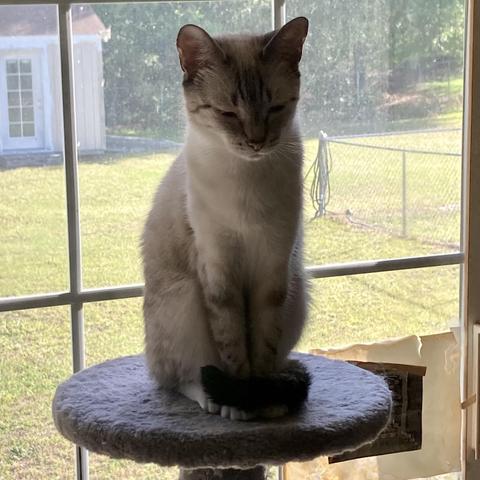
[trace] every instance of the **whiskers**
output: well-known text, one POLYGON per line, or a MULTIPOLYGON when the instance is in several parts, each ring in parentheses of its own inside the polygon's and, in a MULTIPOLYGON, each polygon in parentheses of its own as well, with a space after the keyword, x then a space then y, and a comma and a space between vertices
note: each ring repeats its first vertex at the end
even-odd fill
POLYGON ((281 161, 294 161, 300 163, 303 161, 303 145, 300 139, 291 138, 287 137, 288 138, 281 138, 278 142, 273 148, 271 152, 271 157, 276 160, 281 161))

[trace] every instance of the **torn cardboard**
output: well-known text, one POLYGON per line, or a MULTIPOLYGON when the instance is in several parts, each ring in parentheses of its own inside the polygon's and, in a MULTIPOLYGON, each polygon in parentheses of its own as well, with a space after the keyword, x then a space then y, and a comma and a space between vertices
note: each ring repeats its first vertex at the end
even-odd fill
POLYGON ((347 348, 334 350, 316 350, 312 352, 334 358, 367 362, 382 362, 406 364, 427 367, 424 379, 423 412, 422 426, 423 434, 422 448, 419 450, 358 459, 328 465, 328 458, 320 458, 311 462, 287 464, 284 469, 284 480, 405 480, 426 477, 460 471, 460 441, 461 419, 460 394, 460 348, 453 334, 451 332, 420 337, 413 336, 369 345, 359 344, 347 348))
POLYGON ((386 363, 349 361, 349 362, 383 377, 391 390, 393 403, 389 425, 374 442, 363 446, 356 450, 337 455, 329 458, 329 463, 337 463, 343 461, 406 451, 419 450, 422 444, 422 415, 423 381, 426 371, 425 367, 386 363))

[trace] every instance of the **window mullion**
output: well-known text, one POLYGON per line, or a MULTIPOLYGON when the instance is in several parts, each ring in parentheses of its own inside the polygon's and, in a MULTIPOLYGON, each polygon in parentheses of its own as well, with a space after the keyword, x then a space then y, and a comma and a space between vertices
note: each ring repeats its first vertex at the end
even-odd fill
MULTIPOLYGON (((286 22, 286 0, 272 0, 272 25, 274 30, 281 28, 286 22)), ((278 466, 277 471, 279 480, 283 480, 284 476, 283 466, 278 466)))
POLYGON ((286 22, 286 0, 272 0, 272 24, 274 29, 278 29, 282 27, 286 22))
POLYGON ((311 278, 325 278, 341 276, 397 271, 409 269, 426 268, 462 264, 464 260, 463 253, 458 252, 456 253, 436 254, 426 256, 371 260, 347 263, 329 264, 318 266, 307 266, 306 269, 311 278))
MULTIPOLYGON (((67 212, 68 234, 69 267, 70 289, 73 303, 81 304, 79 296, 82 288, 80 223, 79 216, 79 198, 78 165, 75 112, 73 58, 73 41, 71 25, 71 11, 70 6, 59 5, 59 27, 61 64, 64 143, 67 212)), ((74 355, 74 372, 84 367, 83 351, 78 350, 74 355)), ((82 329, 82 308, 78 309, 77 321, 73 322, 72 327, 77 330, 82 329)))
POLYGON ((480 198, 480 147, 479 143, 480 133, 480 0, 471 0, 467 2, 468 8, 466 38, 466 56, 464 124, 465 125, 464 142, 465 173, 463 185, 465 210, 463 214, 463 243, 466 255, 465 265, 463 271, 462 305, 463 309, 462 322, 463 326, 462 345, 462 400, 464 405, 470 405, 464 410, 463 421, 463 470, 465 480, 478 479, 480 474, 479 415, 479 386, 475 379, 478 374, 479 351, 474 349, 474 326, 480 324, 480 216, 479 212, 480 198), (469 400, 475 398, 476 393, 476 400, 470 404, 469 400))
MULTIPOLYGON (((70 291, 72 297, 71 310, 71 319, 73 366, 75 372, 81 370, 85 365, 84 330, 83 307, 79 297, 82 285, 81 246, 79 211, 79 196, 78 165, 74 87, 74 62, 72 22, 72 11, 71 4, 59 4, 59 31, 62 89, 63 123, 67 212, 70 291)), ((88 453, 86 449, 76 446, 76 472, 77 480, 88 480, 88 453)))

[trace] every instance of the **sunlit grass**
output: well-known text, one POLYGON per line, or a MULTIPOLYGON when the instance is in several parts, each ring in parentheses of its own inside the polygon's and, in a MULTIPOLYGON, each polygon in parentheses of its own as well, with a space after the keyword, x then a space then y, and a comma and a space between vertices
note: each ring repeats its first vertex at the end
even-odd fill
POLYGON ((418 84, 417 89, 420 92, 425 92, 429 94, 441 95, 456 96, 463 94, 463 77, 458 77, 439 81, 432 81, 418 84))

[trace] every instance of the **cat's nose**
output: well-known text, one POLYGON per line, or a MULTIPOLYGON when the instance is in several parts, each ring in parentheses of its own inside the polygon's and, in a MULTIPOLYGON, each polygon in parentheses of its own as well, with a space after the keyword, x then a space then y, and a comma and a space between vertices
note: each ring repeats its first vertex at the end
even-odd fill
POLYGON ((261 150, 263 147, 265 142, 262 138, 262 140, 258 140, 250 139, 246 141, 247 145, 255 151, 257 152, 261 150))

